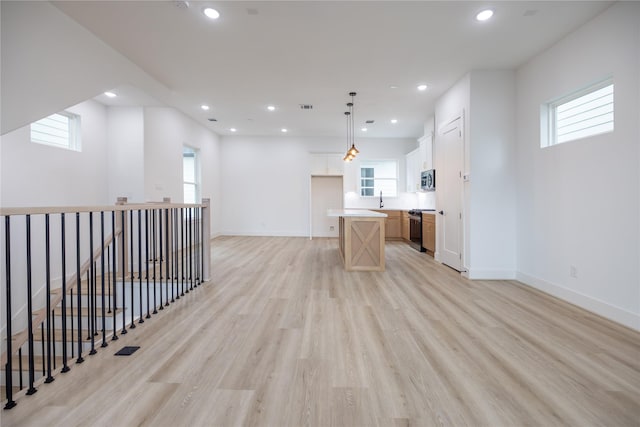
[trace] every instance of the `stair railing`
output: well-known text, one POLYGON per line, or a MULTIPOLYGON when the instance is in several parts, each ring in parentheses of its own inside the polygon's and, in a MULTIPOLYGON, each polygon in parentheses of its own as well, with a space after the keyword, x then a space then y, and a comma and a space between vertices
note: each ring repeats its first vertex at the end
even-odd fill
POLYGON ((2 332, 3 399, 5 410, 14 407, 16 391, 26 389, 25 395, 34 394, 41 383, 51 383, 58 372, 69 372, 71 364, 82 364, 85 355, 92 355, 112 341, 161 311, 210 279, 210 204, 207 198, 200 204, 176 204, 167 199, 160 203, 128 204, 126 198, 119 198, 115 206, 28 208, 0 208, 3 264, 0 303, 4 317, 0 321, 2 332))

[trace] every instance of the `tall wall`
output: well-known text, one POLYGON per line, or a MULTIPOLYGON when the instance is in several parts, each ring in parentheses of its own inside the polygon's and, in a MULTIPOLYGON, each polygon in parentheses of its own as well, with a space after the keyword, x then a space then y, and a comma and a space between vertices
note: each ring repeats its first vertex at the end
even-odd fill
POLYGON ((640 329, 640 275, 639 270, 640 130, 639 124, 640 96, 640 3, 620 2, 521 67, 517 73, 517 149, 518 279, 524 282, 630 326, 640 329), (610 75, 614 78, 615 131, 547 148, 540 148, 540 105, 610 75), (575 267, 576 277, 570 276, 571 266, 575 267))
MULTIPOLYGON (((309 236, 310 153, 340 153, 345 151, 344 139, 338 138, 255 137, 230 136, 223 137, 221 159, 223 225, 222 234, 309 236)), ((361 140, 356 143, 361 152, 358 156, 358 161, 345 165, 345 207, 378 208, 378 199, 360 199, 357 195, 357 170, 360 159, 396 159, 399 163, 399 189, 404 188, 404 155, 416 147, 416 141, 409 139, 361 140)), ((397 198, 385 198, 385 207, 411 207, 417 199, 416 195, 403 193, 397 198)))

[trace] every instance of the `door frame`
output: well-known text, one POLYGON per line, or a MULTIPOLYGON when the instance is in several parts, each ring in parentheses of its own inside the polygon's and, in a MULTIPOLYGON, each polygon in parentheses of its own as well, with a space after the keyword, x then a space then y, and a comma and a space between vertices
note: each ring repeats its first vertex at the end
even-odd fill
POLYGON ((344 175, 340 174, 325 174, 327 175, 312 174, 309 178, 309 240, 313 240, 313 178, 340 178, 342 183, 341 195, 342 203, 342 208, 344 208, 345 199, 344 196, 344 175))
MULTIPOLYGON (((466 148, 465 133, 465 111, 463 108, 459 113, 455 114, 450 118, 442 122, 438 125, 437 134, 440 138, 444 135, 458 128, 461 145, 459 164, 460 191, 459 194, 460 211, 458 240, 459 250, 459 263, 455 266, 450 265, 442 259, 444 244, 444 228, 445 224, 443 215, 438 214, 445 209, 440 205, 437 210, 436 220, 437 224, 436 229, 437 234, 435 259, 442 263, 447 265, 459 272, 464 273, 467 271, 466 264, 466 253, 465 249, 466 233, 466 223, 465 184, 463 177, 466 176, 465 167, 465 152, 466 148)), ((437 149, 443 147, 436 140, 434 147, 437 149)), ((444 169, 440 159, 437 169, 444 169)), ((441 186, 436 188, 436 193, 443 190, 441 186)), ((440 197, 437 197, 441 202, 443 193, 440 193, 440 197)), ((444 175, 441 172, 440 176, 444 175)))

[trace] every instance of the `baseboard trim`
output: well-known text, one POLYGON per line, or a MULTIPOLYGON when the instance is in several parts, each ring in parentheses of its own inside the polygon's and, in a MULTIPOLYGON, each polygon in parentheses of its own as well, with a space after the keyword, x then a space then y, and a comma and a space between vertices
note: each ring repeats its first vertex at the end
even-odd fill
POLYGON ((307 232, 303 233, 290 232, 282 231, 266 231, 262 232, 246 231, 225 231, 220 233, 220 236, 238 236, 261 237, 309 237, 309 234, 307 232))
POLYGON ((472 280, 516 280, 516 272, 513 270, 488 270, 470 269, 467 273, 467 277, 472 280))
POLYGON ((516 280, 526 285, 563 300, 630 328, 635 330, 640 331, 640 315, 628 311, 597 299, 549 282, 544 280, 518 271, 516 275, 516 280))

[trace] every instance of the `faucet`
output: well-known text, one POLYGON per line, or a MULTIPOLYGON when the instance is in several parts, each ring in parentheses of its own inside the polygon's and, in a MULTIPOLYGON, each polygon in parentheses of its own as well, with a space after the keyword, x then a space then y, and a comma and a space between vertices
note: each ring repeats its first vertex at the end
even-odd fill
POLYGON ((382 197, 382 191, 380 191, 380 195, 379 208, 383 208, 384 206, 383 200, 382 197))

